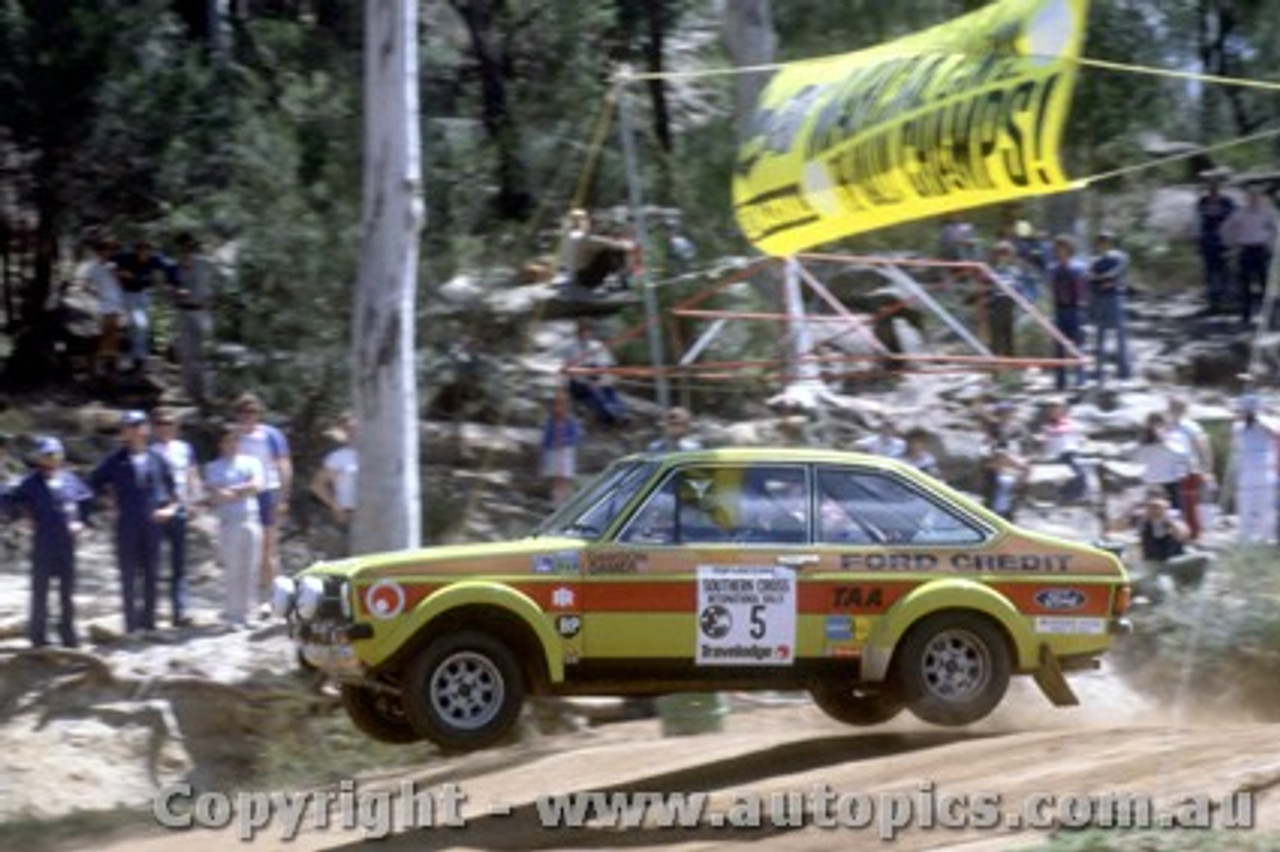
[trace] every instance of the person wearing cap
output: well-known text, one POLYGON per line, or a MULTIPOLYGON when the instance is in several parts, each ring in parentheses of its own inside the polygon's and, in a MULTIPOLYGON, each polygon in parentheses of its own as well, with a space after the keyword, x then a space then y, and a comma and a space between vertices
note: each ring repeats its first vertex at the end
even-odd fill
POLYGON ((1280 435, 1280 428, 1262 413, 1262 402, 1257 393, 1252 391, 1242 396, 1238 406, 1238 417, 1232 428, 1229 459, 1226 480, 1235 484, 1235 501, 1239 522, 1239 543, 1243 545, 1276 543, 1277 536, 1277 440, 1280 435))
POLYGON ((682 407, 677 406, 669 409, 665 414, 663 420, 663 435, 650 443, 647 448, 649 452, 679 451, 703 450, 703 444, 696 436, 691 434, 691 416, 688 410, 682 407))
POLYGON ((116 551, 121 576, 123 611, 126 632, 155 631, 160 549, 163 526, 178 509, 176 486, 170 466, 161 453, 148 445, 148 418, 142 411, 128 411, 121 418, 121 446, 100 462, 89 477, 89 486, 98 494, 110 491, 116 507, 116 551), (137 593, 141 585, 142 603, 138 606, 137 593))
MULTIPOLYGON (((1068 234, 1059 234, 1053 241, 1054 258, 1046 272, 1046 278, 1054 305, 1054 323, 1061 335, 1072 342, 1078 348, 1083 345, 1083 311, 1085 302, 1086 272, 1084 264, 1076 257, 1075 240, 1068 234)), ((1056 368, 1056 387, 1059 392, 1064 391, 1067 385, 1067 373, 1064 365, 1056 368)), ((1084 365, 1078 365, 1075 369, 1076 386, 1084 384, 1084 365)), ((1063 344, 1055 343, 1055 357, 1061 359, 1068 355, 1063 344)))
POLYGON ((1101 387, 1105 382, 1106 362, 1106 339, 1109 331, 1114 332, 1116 339, 1116 377, 1123 381, 1129 379, 1131 374, 1127 343, 1126 297, 1129 262, 1128 255, 1117 247, 1115 233, 1103 230, 1095 238, 1095 254, 1089 266, 1090 300, 1095 328, 1095 355, 1096 379, 1101 387))
POLYGON ((343 544, 337 556, 350 556, 350 539, 351 525, 357 504, 357 481, 359 466, 357 451, 353 444, 355 437, 355 421, 350 413, 343 415, 338 425, 328 433, 341 445, 328 453, 310 481, 310 490, 329 511, 332 522, 341 531, 343 544))
POLYGON ((28 627, 28 636, 34 648, 47 645, 48 596, 51 580, 59 581, 59 634, 62 644, 69 648, 78 647, 79 639, 75 628, 74 589, 76 568, 75 539, 87 520, 91 509, 92 492, 78 477, 63 468, 64 450, 60 441, 52 436, 37 439, 35 470, 22 479, 7 499, 8 507, 26 518, 33 528, 31 606, 28 627))
POLYGON ((264 469, 264 486, 257 496, 263 530, 262 559, 259 575, 260 591, 265 594, 274 580, 278 545, 278 531, 284 516, 288 513, 293 475, 290 447, 287 438, 281 430, 262 421, 264 407, 260 398, 254 393, 243 393, 236 401, 234 406, 241 431, 239 447, 240 452, 257 459, 264 469))
POLYGON ((158 450, 168 463, 175 483, 176 501, 174 512, 163 525, 163 538, 169 549, 171 571, 170 592, 174 626, 188 626, 191 620, 186 616, 188 596, 186 576, 187 528, 190 514, 198 504, 201 496, 201 481, 194 450, 190 444, 178 437, 179 427, 175 413, 169 408, 161 408, 152 413, 153 447, 158 450))

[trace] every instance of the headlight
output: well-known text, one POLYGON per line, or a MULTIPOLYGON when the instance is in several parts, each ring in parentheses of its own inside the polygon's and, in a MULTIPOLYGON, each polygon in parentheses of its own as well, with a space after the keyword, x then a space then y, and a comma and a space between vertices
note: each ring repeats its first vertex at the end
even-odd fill
POLYGON ((325 588, 323 580, 316 576, 306 576, 301 579, 298 585, 296 609, 300 618, 305 621, 311 621, 318 613, 325 595, 325 588))
POLYGON ((279 618, 287 618, 292 610, 294 605, 298 587, 292 578, 284 577, 278 577, 273 580, 270 596, 270 604, 273 615, 279 618))

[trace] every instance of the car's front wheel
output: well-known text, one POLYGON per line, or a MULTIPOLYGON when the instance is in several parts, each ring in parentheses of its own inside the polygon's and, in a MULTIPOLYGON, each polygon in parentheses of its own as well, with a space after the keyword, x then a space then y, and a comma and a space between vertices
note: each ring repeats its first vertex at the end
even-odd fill
POLYGON ((911 628, 895 655, 894 678, 907 707, 923 721, 946 726, 966 725, 984 718, 1000 703, 1007 689, 1011 673, 1010 650, 1002 631, 987 618, 973 612, 953 611, 929 616, 911 628))
POLYGON ((905 705, 895 690, 889 688, 874 692, 851 686, 847 683, 823 683, 811 687, 810 693, 815 705, 831 718, 842 723, 857 726, 868 726, 886 722, 897 716, 905 705))
POLYGON ((403 702, 399 697, 388 691, 344 683, 341 687, 341 702, 348 716, 357 729, 374 739, 384 743, 399 744, 416 742, 425 738, 416 729, 407 716, 403 702))
POLYGON ((518 719, 524 697, 524 686, 517 661, 507 646, 489 634, 478 631, 461 631, 440 636, 425 647, 408 668, 403 686, 405 706, 410 720, 418 732, 443 748, 456 751, 476 750, 492 745, 508 733, 518 719))

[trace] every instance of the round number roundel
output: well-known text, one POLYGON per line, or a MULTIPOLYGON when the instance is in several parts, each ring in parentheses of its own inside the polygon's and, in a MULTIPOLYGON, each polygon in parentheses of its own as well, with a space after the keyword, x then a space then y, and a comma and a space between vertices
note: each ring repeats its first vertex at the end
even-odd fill
POLYGON ((380 619, 387 619, 395 617, 403 611, 405 603, 405 596, 403 588, 394 581, 385 579, 377 582, 370 587, 366 593, 366 604, 371 615, 380 619))

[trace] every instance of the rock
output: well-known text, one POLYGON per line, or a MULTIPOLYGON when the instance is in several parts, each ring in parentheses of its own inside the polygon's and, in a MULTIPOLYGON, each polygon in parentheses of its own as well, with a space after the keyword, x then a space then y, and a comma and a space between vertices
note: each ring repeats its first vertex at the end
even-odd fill
POLYGON ((454 277, 439 287, 436 294, 453 308, 472 308, 480 304, 486 295, 484 288, 480 285, 479 281, 470 275, 462 274, 454 277))
POLYGON ((1249 370, 1248 341, 1237 340, 1226 344, 1220 341, 1192 340, 1179 350, 1177 357, 1179 380, 1197 386, 1233 386, 1240 374, 1249 370))

